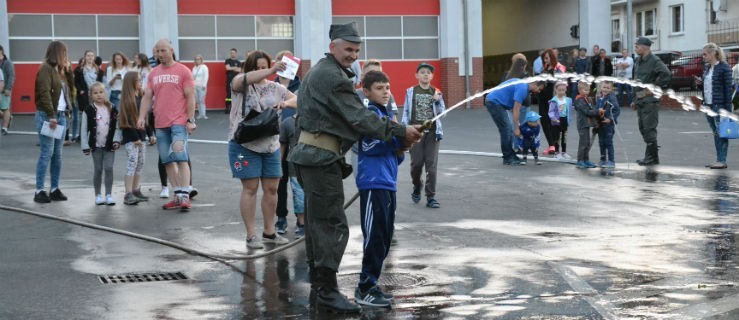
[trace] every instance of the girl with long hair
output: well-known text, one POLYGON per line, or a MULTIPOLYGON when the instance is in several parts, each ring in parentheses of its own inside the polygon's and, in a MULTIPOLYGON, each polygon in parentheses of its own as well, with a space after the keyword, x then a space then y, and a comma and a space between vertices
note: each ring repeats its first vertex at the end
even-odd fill
POLYGON ((140 178, 144 163, 145 157, 145 151, 144 142, 146 138, 146 134, 145 130, 140 130, 136 128, 136 122, 138 118, 140 104, 142 95, 140 74, 136 71, 128 71, 124 77, 121 96, 120 109, 120 118, 118 122, 118 128, 114 141, 123 145, 126 151, 127 157, 126 173, 124 177, 125 194, 124 199, 124 204, 129 205, 134 205, 141 201, 145 201, 149 198, 143 195, 140 190, 140 178))

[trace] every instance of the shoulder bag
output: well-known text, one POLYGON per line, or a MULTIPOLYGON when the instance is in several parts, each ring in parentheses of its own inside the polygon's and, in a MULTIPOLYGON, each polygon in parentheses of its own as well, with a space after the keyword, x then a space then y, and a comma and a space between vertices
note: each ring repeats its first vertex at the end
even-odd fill
MULTIPOLYGON (((259 112, 252 108, 246 114, 246 100, 248 92, 246 77, 244 74, 242 100, 242 113, 243 119, 238 125, 233 137, 234 141, 240 144, 250 142, 262 138, 279 134, 279 118, 277 113, 272 107, 259 112)), ((257 96, 258 103, 261 103, 259 94, 254 85, 252 85, 254 92, 257 96)))

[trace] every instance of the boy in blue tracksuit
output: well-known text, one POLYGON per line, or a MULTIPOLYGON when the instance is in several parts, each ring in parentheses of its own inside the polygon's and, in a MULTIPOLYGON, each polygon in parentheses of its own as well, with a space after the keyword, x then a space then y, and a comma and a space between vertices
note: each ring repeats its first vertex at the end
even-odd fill
POLYGON ((531 151, 536 165, 542 165, 538 157, 538 149, 540 146, 540 126, 538 121, 541 117, 539 114, 533 111, 528 111, 525 118, 525 122, 519 126, 521 137, 519 137, 518 146, 522 151, 522 156, 521 165, 526 165, 527 161, 528 152, 531 151))
MULTIPOLYGON (((358 286, 355 291, 355 302, 361 305, 380 307, 390 307, 392 296, 383 293, 376 284, 380 275, 383 263, 388 253, 393 234, 396 204, 397 180, 398 164, 403 161, 404 142, 396 138, 386 141, 363 137, 359 142, 356 182, 360 195, 361 227, 364 238, 362 266, 358 286)), ((370 71, 363 76, 363 90, 369 101, 367 108, 377 113, 378 117, 392 117, 388 105, 390 93, 389 80, 383 72, 377 71, 370 71)))
POLYGON ((609 81, 604 81, 599 84, 598 94, 596 98, 597 106, 599 110, 604 110, 604 116, 598 120, 598 130, 600 153, 600 159, 598 166, 605 168, 614 168, 615 164, 613 138, 615 131, 615 125, 620 114, 620 108, 617 97, 612 93, 613 89, 613 83, 609 81))

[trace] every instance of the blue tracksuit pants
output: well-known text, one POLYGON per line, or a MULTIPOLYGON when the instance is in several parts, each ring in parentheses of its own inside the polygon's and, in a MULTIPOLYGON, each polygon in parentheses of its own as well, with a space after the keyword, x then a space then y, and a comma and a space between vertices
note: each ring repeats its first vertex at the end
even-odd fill
POLYGON ((362 268, 359 281, 359 287, 363 292, 374 286, 375 286, 381 273, 384 260, 388 254, 393 235, 396 205, 396 192, 394 191, 379 189, 369 189, 360 191, 361 227, 364 238, 362 268))

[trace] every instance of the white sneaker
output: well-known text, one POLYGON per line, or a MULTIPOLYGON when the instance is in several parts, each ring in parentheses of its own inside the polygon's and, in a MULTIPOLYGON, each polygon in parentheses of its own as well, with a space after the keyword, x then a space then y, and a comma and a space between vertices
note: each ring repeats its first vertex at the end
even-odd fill
POLYGON ((262 242, 267 243, 273 243, 279 245, 283 245, 289 243, 289 241, 288 239, 283 237, 278 234, 275 234, 275 237, 273 238, 262 237, 262 242))
POLYGON ((159 197, 162 198, 169 198, 169 190, 167 186, 163 187, 161 192, 160 193, 159 197))
POLYGON ((556 153, 554 158, 560 160, 558 159, 563 159, 563 157, 561 153, 556 153))
POLYGON ((95 204, 98 205, 103 205, 105 202, 105 200, 101 194, 97 194, 95 198, 95 204))
POLYGON ((256 236, 251 236, 253 237, 247 238, 246 242, 247 247, 253 249, 260 249, 264 247, 262 243, 256 236))
POLYGON ((105 204, 111 206, 116 204, 114 200, 113 199, 112 195, 108 194, 106 197, 105 204))
POLYGON ((573 158, 568 154, 566 153, 562 153, 561 155, 563 159, 570 160, 573 158))

